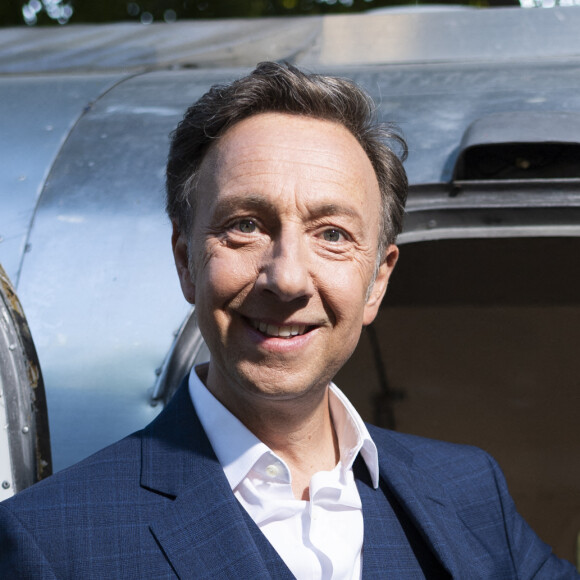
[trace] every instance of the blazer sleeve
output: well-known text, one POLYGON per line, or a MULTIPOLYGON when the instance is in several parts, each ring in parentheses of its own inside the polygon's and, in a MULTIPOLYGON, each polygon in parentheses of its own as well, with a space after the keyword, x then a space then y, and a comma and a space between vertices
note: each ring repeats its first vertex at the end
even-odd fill
POLYGON ((0 504, 0 578, 6 579, 33 580, 56 580, 56 576, 43 554, 32 537, 16 517, 4 506, 0 504))
POLYGON ((549 580, 580 580, 580 575, 571 563, 556 556, 536 534, 517 511, 513 500, 508 491, 506 480, 496 461, 490 456, 486 454, 491 465, 500 497, 511 555, 518 579, 549 580))

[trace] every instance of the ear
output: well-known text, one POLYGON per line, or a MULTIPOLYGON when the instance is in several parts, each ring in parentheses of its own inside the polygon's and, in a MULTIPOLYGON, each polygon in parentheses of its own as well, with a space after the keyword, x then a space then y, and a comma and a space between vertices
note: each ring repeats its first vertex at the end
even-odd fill
POLYGON ((368 299, 365 305, 363 317, 363 325, 366 326, 372 323, 378 313, 379 308, 386 291, 389 279, 394 269, 399 256, 399 250, 396 245, 392 244, 386 248, 384 258, 379 267, 378 273, 373 285, 368 299))
POLYGON ((171 238, 173 252, 175 263, 183 294, 186 300, 192 304, 195 304, 195 287, 189 267, 188 250, 188 238, 179 228, 177 223, 174 219, 172 222, 173 227, 172 240, 171 238))

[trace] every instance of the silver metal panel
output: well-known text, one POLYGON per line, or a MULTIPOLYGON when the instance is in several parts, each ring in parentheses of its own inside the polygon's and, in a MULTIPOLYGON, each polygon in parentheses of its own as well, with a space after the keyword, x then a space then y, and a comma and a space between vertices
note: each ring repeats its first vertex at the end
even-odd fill
POLYGON ((147 423, 158 412, 150 404, 148 391, 179 327, 189 309, 180 291, 172 260, 169 223, 164 214, 163 178, 169 133, 182 115, 182 103, 194 100, 204 89, 190 83, 173 84, 170 75, 137 77, 122 83, 99 100, 78 122, 57 157, 39 202, 18 289, 36 342, 46 384, 55 471, 64 467, 147 423))
POLYGON ((470 125, 464 134, 461 145, 462 150, 475 146, 505 143, 548 143, 569 143, 580 144, 580 113, 547 112, 527 111, 508 112, 497 113, 482 117, 470 125))
POLYGON ((70 25, 59 27, 3 29, 0 33, 0 72, 13 73, 44 71, 101 71, 106 70, 141 71, 172 66, 193 66, 213 67, 252 66, 262 60, 293 60, 297 54, 309 50, 320 33, 321 18, 302 17, 298 18, 239 19, 181 21, 170 24, 157 23, 147 26, 137 23, 117 23, 110 25, 70 25))
POLYGON ((379 105, 382 119, 398 124, 408 141, 409 156, 405 166, 412 184, 450 182, 464 132, 473 121, 489 114, 529 111, 533 113, 551 111, 580 113, 580 59, 565 59, 560 61, 534 63, 530 61, 489 64, 449 64, 382 66, 353 69, 343 67, 326 69, 352 78, 366 88, 379 105))
POLYGON ((135 23, 121 23, 97 26, 77 25, 39 29, 5 29, 0 32, 0 72, 79 71, 101 71, 108 70, 139 71, 181 66, 201 68, 251 66, 262 60, 285 60, 309 67, 380 65, 390 63, 476 62, 556 58, 580 54, 580 6, 560 7, 544 10, 505 8, 498 10, 466 10, 424 11, 411 6, 396 12, 287 18, 203 20, 180 21, 172 24, 154 24, 147 26, 135 23))
POLYGON ((529 10, 518 8, 503 8, 499 10, 464 10, 432 12, 416 12, 383 14, 343 15, 324 18, 323 31, 319 38, 318 52, 306 54, 303 62, 326 66, 333 66, 420 62, 503 61, 514 59, 537 59, 580 55, 580 6, 560 7, 548 10, 529 10))
POLYGON ((160 402, 167 403, 172 397, 186 375, 194 366, 200 363, 209 361, 210 355, 209 350, 198 327, 194 309, 191 312, 184 322, 165 360, 160 372, 152 393, 152 403, 156 404, 160 402))
POLYGON ((120 75, 83 75, 63 77, 36 76, 27 77, 0 77, 0 144, 2 161, 0 175, 0 262, 17 288, 19 269, 36 203, 54 159, 76 121, 90 103, 119 79, 120 75))

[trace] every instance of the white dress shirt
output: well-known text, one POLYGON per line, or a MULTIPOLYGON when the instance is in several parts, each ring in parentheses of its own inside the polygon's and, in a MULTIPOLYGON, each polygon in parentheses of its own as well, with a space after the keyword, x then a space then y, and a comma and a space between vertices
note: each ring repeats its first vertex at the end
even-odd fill
POLYGON ((299 579, 360 579, 362 567, 363 525, 362 506, 354 478, 352 467, 359 451, 367 466, 373 486, 378 488, 378 461, 377 450, 361 418, 343 393, 331 382, 329 396, 329 406, 339 445, 340 461, 332 471, 320 471, 311 478, 309 490, 310 501, 295 500, 291 485, 291 473, 286 463, 255 436, 210 393, 193 369, 190 375, 189 385, 190 395, 201 422, 235 496, 256 523, 291 571, 299 579))

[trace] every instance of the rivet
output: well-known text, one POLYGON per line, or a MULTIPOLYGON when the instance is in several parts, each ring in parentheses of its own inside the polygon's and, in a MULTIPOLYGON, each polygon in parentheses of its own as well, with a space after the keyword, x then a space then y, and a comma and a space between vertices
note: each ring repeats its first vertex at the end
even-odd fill
POLYGON ((2 488, 5 489, 9 489, 10 487, 10 482, 6 481, 3 481, 2 484, 2 488))
POLYGON ((29 428, 26 424, 22 429, 22 433, 27 434, 29 432, 29 428))
POLYGON ((14 344, 10 344, 8 347, 8 348, 10 351, 14 351, 16 349, 16 345, 14 344))
POLYGON ((433 229, 437 227, 437 221, 433 219, 432 219, 428 221, 427 226, 429 229, 433 229))

